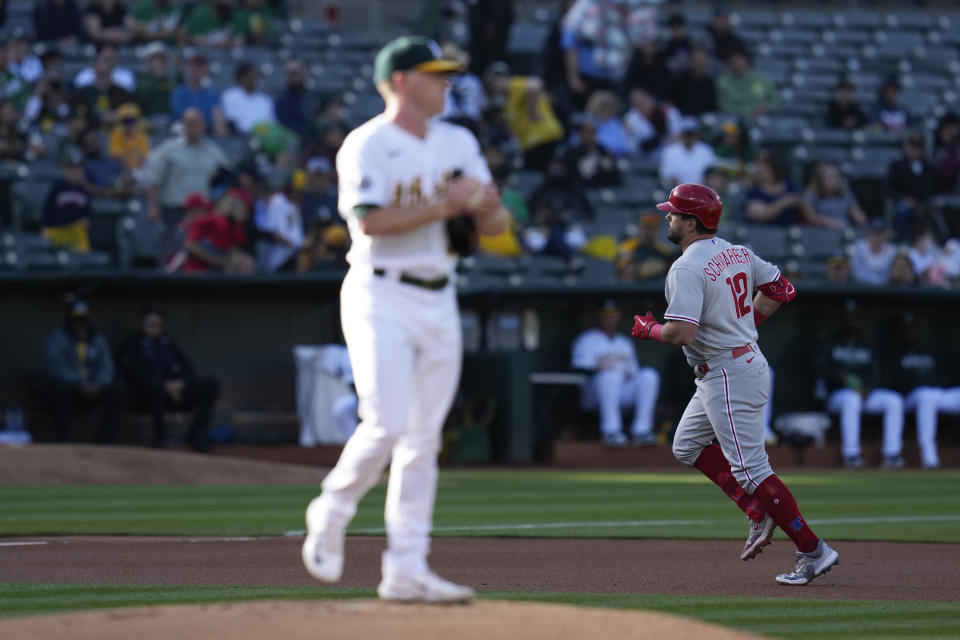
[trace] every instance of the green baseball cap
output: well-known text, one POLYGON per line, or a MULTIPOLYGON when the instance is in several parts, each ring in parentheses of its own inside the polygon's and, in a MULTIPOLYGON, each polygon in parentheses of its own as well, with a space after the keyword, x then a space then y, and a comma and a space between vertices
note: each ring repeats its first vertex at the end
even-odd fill
POLYGON ((463 65, 455 61, 443 59, 439 47, 431 40, 418 36, 403 36, 395 39, 388 43, 377 53, 374 64, 374 83, 390 80, 393 72, 400 71, 416 71, 424 73, 458 73, 464 70, 463 65))

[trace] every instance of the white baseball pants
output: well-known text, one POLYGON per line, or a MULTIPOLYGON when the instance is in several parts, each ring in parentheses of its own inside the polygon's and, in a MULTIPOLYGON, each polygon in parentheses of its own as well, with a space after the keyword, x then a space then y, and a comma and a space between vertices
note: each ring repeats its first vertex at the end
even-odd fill
POLYGON ((597 409, 600 417, 601 436, 621 433, 623 429, 621 411, 621 407, 634 406, 634 419, 630 429, 633 436, 652 433, 654 424, 654 414, 660 386, 660 374, 655 368, 643 367, 633 376, 625 379, 618 370, 602 370, 592 375, 582 393, 582 407, 586 410, 597 409))
POLYGON ((462 336, 454 286, 433 292, 354 268, 346 275, 341 292, 341 318, 358 395, 360 423, 345 446, 337 464, 324 480, 315 523, 307 523, 311 529, 321 529, 325 523, 344 528, 355 515, 358 502, 379 479, 392 454, 385 510, 388 545, 382 557, 383 575, 397 576, 412 575, 426 571, 438 471, 437 458, 441 445, 441 430, 458 386, 462 360, 462 336))
POLYGON ((845 458, 861 455, 860 433, 862 413, 883 414, 883 445, 882 449, 884 457, 901 455, 903 441, 902 437, 904 414, 904 400, 902 395, 889 389, 874 389, 864 399, 860 393, 849 388, 844 388, 833 391, 828 397, 827 404, 828 412, 839 414, 842 443, 842 454, 845 458))
POLYGON ((721 366, 713 368, 696 381, 697 390, 689 402, 679 422, 673 441, 673 453, 678 460, 692 467, 704 448, 716 438, 738 482, 750 495, 768 477, 773 474, 765 448, 763 412, 769 398, 770 384, 769 368, 763 355, 756 349, 737 358, 728 358, 721 366))
POLYGON ((352 393, 338 397, 332 405, 331 410, 335 424, 345 440, 350 438, 356 429, 358 422, 357 418, 358 404, 358 399, 355 394, 352 393))
POLYGON ((955 413, 960 413, 960 387, 946 388, 922 386, 916 388, 907 395, 905 403, 906 410, 916 412, 917 439, 921 454, 923 466, 939 466, 939 460, 936 440, 937 428, 937 416, 938 412, 955 413))

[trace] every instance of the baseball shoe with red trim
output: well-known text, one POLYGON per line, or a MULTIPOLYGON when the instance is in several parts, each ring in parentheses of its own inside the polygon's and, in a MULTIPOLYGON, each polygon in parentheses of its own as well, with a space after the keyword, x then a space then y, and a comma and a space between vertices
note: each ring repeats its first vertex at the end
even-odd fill
POLYGON ((762 552, 763 547, 771 544, 771 539, 775 528, 775 524, 772 518, 769 514, 765 514, 763 518, 759 521, 755 521, 748 519, 749 526, 748 535, 744 548, 740 556, 741 560, 746 561, 752 559, 762 552))
POLYGON ((821 539, 814 551, 808 553, 796 552, 797 564, 794 572, 777 575, 776 580, 781 585, 806 585, 818 576, 829 571, 834 566, 839 563, 839 554, 821 539))
POLYGON ((468 602, 474 597, 474 590, 469 587, 456 584, 442 578, 429 570, 422 573, 409 576, 385 576, 377 588, 378 595, 383 599, 401 602, 455 603, 463 603, 468 602))

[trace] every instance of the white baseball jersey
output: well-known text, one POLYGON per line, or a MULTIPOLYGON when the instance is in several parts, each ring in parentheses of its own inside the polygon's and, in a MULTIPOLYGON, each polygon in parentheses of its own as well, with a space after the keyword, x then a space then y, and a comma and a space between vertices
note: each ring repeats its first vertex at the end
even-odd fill
POLYGON ((404 233, 374 236, 363 234, 359 229, 355 207, 366 205, 381 207, 407 207, 429 203, 445 194, 449 182, 456 171, 485 183, 491 183, 491 175, 475 137, 465 128, 438 120, 429 123, 426 137, 422 139, 406 131, 380 114, 347 135, 337 157, 337 169, 339 177, 339 213, 348 225, 353 243, 346 259, 353 266, 368 266, 372 268, 401 269, 422 277, 450 275, 457 257, 449 252, 444 221, 436 221, 404 233))
POLYGON ((664 315, 665 320, 678 320, 694 323, 699 327, 694 341, 682 349, 692 367, 734 348, 755 342, 758 335, 753 318, 752 302, 755 288, 776 279, 780 273, 776 266, 758 257, 749 249, 740 245, 733 245, 721 237, 694 241, 671 266, 666 279, 665 290, 668 307, 664 315))
POLYGON ((640 369, 633 344, 626 336, 619 334, 610 337, 597 327, 584 332, 575 340, 572 350, 572 367, 577 369, 596 370, 601 368, 601 362, 607 360, 605 368, 609 370, 616 370, 624 378, 634 374, 640 369))

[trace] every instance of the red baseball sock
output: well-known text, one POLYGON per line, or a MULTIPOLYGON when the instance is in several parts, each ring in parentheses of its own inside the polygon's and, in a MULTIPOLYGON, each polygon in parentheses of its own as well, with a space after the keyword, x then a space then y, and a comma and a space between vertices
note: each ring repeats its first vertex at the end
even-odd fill
POLYGON ((770 514, 774 521, 790 538, 801 552, 808 553, 816 549, 819 539, 812 531, 799 511, 795 498, 790 491, 776 475, 770 475, 757 488, 754 493, 754 497, 766 513, 770 514))
POLYGON ((708 478, 723 490, 752 521, 758 522, 763 518, 764 512, 752 495, 747 494, 734 477, 729 463, 718 445, 712 444, 703 449, 693 466, 699 470, 708 478))

